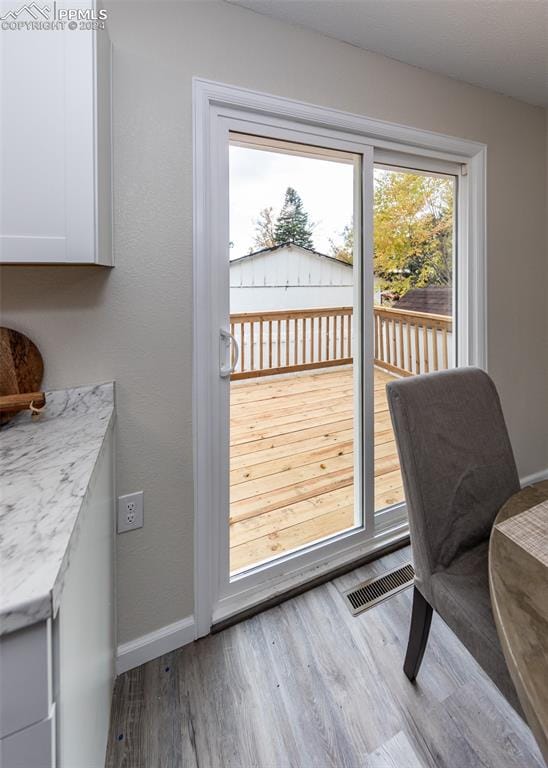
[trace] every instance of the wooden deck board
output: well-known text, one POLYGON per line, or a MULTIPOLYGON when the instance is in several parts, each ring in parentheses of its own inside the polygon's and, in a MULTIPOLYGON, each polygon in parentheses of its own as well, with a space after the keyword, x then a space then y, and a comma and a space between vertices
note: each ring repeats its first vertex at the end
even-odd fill
MULTIPOLYGON (((352 371, 350 367, 330 371, 231 383, 231 419, 230 474, 231 492, 230 525, 231 570, 235 571, 353 526, 353 401, 352 371)), ((393 376, 375 368, 374 392, 375 454, 375 508, 380 509, 404 499, 398 459, 386 400, 385 385, 393 376)))

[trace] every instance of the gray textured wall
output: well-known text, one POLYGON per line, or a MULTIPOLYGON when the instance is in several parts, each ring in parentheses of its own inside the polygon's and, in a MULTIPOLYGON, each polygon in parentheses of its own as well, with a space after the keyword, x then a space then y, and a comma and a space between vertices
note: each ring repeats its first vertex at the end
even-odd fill
POLYGON ((192 277, 192 184, 191 77, 196 75, 488 143, 489 368, 499 387, 522 475, 548 467, 546 390, 548 382, 546 288, 548 284, 545 176, 546 135, 544 110, 375 55, 300 28, 288 26, 240 8, 214 2, 145 3, 107 2, 114 53, 114 116, 115 269, 55 267, 11 267, 3 270, 3 323, 19 328, 34 338, 46 357, 46 387, 63 387, 115 378, 118 388, 118 493, 145 489, 145 528, 118 538, 119 639, 122 643, 186 616, 193 611, 193 498, 191 425, 192 277))

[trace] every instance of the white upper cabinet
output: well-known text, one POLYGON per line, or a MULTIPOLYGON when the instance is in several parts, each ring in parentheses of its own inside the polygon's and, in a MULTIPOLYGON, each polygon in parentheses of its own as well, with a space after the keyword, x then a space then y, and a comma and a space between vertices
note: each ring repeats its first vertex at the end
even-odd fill
POLYGON ((0 37, 0 263, 93 264, 112 266, 112 230, 110 84, 110 43, 107 31, 92 19, 98 15, 95 2, 36 3, 0 2, 1 27, 0 37), (79 12, 79 18, 71 22, 53 17, 69 9, 79 12), (22 22, 42 23, 42 28, 15 28, 22 22), (43 27, 46 22, 65 27, 54 29, 43 27))

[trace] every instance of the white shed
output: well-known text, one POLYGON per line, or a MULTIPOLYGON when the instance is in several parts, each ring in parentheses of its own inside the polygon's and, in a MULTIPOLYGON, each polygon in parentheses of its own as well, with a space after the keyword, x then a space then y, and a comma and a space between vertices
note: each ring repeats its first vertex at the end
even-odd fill
POLYGON ((292 243, 288 243, 257 251, 231 260, 230 265, 230 313, 325 307, 353 306, 353 266, 338 259, 292 243))

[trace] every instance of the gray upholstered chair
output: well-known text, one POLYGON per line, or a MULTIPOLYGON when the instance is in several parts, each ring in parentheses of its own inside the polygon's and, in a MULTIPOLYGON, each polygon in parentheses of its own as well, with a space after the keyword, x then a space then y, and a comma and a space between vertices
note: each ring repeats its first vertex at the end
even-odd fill
POLYGON ((494 518, 506 500, 520 489, 517 471, 498 395, 492 380, 481 369, 463 368, 392 381, 387 386, 388 400, 401 466, 409 519, 412 548, 416 573, 410 633, 404 670, 410 680, 414 680, 419 670, 428 637, 433 609, 437 611, 514 707, 522 714, 516 693, 504 660, 491 610, 488 580, 488 541, 494 518))

